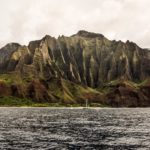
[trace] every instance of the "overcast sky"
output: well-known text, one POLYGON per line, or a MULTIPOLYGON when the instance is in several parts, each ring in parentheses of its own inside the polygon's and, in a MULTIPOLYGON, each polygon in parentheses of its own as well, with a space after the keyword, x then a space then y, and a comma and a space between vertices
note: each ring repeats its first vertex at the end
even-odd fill
POLYGON ((4 46, 6 43, 13 42, 18 42, 22 44, 28 44, 29 41, 38 39, 42 38, 46 34, 57 37, 63 34, 67 36, 74 34, 79 30, 83 29, 88 31, 101 33, 109 39, 113 39, 126 41, 128 39, 135 42, 140 46, 145 48, 150 47, 150 0, 0 0, 0 47, 4 46))

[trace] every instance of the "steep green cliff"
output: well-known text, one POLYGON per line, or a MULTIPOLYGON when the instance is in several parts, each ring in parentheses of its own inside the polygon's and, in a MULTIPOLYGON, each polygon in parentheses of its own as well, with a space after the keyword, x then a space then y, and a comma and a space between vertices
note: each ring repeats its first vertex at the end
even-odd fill
POLYGON ((146 49, 142 49, 134 43, 128 41, 125 43, 121 41, 110 41, 102 35, 85 31, 79 31, 78 33, 70 37, 61 36, 57 39, 48 35, 40 40, 30 42, 28 46, 22 46, 13 42, 0 49, 0 96, 3 97, 10 96, 30 99, 35 102, 46 103, 79 104, 84 104, 86 99, 88 99, 90 103, 99 103, 104 105, 117 106, 125 106, 129 107, 133 106, 150 106, 150 93, 149 95, 150 85, 149 79, 150 75, 150 51, 146 49))

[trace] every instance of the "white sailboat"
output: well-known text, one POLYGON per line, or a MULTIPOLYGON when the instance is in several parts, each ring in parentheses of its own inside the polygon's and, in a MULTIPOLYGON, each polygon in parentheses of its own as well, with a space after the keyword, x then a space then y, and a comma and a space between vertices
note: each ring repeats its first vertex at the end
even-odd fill
POLYGON ((88 99, 86 99, 85 103, 85 107, 82 109, 88 109, 89 108, 88 99))
POLYGON ((86 108, 88 108, 88 99, 86 99, 86 108))

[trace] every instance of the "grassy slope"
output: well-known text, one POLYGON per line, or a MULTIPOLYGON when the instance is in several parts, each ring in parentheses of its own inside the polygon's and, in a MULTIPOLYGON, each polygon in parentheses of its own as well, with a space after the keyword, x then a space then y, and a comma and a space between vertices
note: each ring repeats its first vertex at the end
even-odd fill
MULTIPOLYGON (((47 102, 41 103, 33 102, 32 99, 22 98, 15 97, 9 96, 1 96, 0 94, 0 106, 44 106, 42 107, 51 106, 76 106, 84 106, 86 97, 89 94, 99 94, 100 92, 88 87, 84 87, 80 85, 62 79, 60 80, 54 79, 48 83, 48 92, 59 99, 59 101, 55 103, 45 103, 47 102), (78 102, 79 101, 81 102, 78 102)), ((13 84, 18 84, 24 86, 22 87, 26 87, 29 84, 31 80, 30 79, 28 80, 26 79, 22 80, 19 75, 15 74, 1 74, 0 77, 0 82, 4 83, 8 86, 12 85, 13 84)), ((93 103, 92 106, 102 106, 101 104, 97 104, 93 103)))
MULTIPOLYGON (((0 106, 38 106, 44 107, 49 106, 53 106, 57 107, 62 106, 84 106, 85 104, 85 100, 89 95, 92 96, 97 94, 102 95, 104 95, 108 93, 112 90, 112 87, 110 87, 116 85, 121 81, 117 80, 113 81, 109 83, 104 87, 96 90, 91 88, 82 86, 68 81, 62 79, 58 82, 59 81, 57 79, 51 80, 48 85, 48 92, 55 96, 59 99, 59 101, 55 103, 38 103, 34 101, 34 102, 30 99, 14 97, 8 96, 4 97, 0 95, 0 106)), ((0 82, 2 82, 8 85, 8 86, 15 83, 17 84, 21 84, 21 85, 25 86, 31 81, 22 80, 19 75, 9 74, 1 74, 0 77, 0 82)), ((136 90, 137 89, 138 89, 142 86, 146 85, 150 80, 147 80, 140 83, 136 83, 129 81, 124 81, 122 82, 136 90)), ((90 104, 92 105, 90 106, 104 106, 101 104, 96 102, 95 104, 94 102, 90 104)))
POLYGON ((108 83, 106 83, 104 87, 97 89, 99 91, 106 94, 109 93, 112 89, 112 87, 117 85, 121 83, 122 83, 132 88, 133 89, 137 90, 141 87, 147 85, 145 84, 150 83, 150 79, 147 79, 143 81, 138 83, 133 82, 129 80, 124 81, 126 80, 114 80, 108 83))

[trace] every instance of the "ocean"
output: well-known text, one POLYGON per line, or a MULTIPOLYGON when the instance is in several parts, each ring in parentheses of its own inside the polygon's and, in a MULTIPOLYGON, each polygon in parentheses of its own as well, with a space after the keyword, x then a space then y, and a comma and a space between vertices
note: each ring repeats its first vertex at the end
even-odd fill
POLYGON ((0 149, 3 150, 7 149, 12 150, 77 150, 121 150, 125 149, 130 150, 134 149, 137 150, 150 150, 150 108, 90 108, 86 109, 78 108, 14 108, 5 108, 1 107, 0 110, 0 149))

